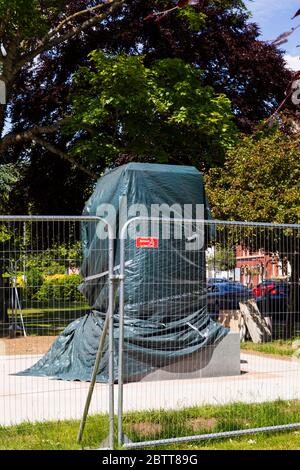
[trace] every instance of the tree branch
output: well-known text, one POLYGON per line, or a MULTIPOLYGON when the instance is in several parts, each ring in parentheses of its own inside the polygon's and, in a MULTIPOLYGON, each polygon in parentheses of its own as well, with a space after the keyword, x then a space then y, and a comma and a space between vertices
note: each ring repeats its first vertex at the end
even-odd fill
POLYGON ((78 163, 68 154, 59 149, 52 144, 45 140, 40 137, 42 135, 54 133, 59 130, 61 126, 66 120, 62 120, 57 123, 53 125, 46 126, 34 127, 32 129, 19 133, 15 133, 13 132, 5 136, 0 143, 0 153, 3 153, 8 146, 13 145, 20 143, 27 142, 34 142, 39 144, 52 153, 59 156, 75 166, 80 170, 85 173, 91 178, 96 179, 96 176, 82 165, 78 163))
POLYGON ((72 29, 60 37, 49 42, 49 46, 52 47, 62 43, 68 39, 87 29, 97 23, 109 16, 111 14, 123 4, 125 3, 125 0, 109 0, 110 8, 105 12, 95 16, 83 22, 82 24, 72 28, 72 29))
POLYGON ((55 35, 62 29, 65 24, 82 15, 89 13, 91 13, 104 7, 114 2, 116 0, 107 0, 107 1, 99 5, 97 5, 93 7, 87 8, 84 10, 82 10, 73 14, 66 18, 55 28, 46 35, 45 39, 47 40, 47 38, 51 38, 55 35))
POLYGON ((90 177, 95 180, 96 179, 96 175, 79 163, 74 160, 70 155, 64 152, 50 143, 44 140, 39 138, 35 138, 34 141, 43 147, 50 152, 58 156, 64 160, 67 161, 86 174, 90 177))
POLYGON ((5 149, 9 146, 28 141, 32 141, 38 136, 44 134, 48 134, 56 132, 61 126, 64 121, 62 120, 52 125, 46 126, 36 126, 26 131, 18 133, 12 132, 6 135, 0 142, 0 153, 3 153, 5 149))
POLYGON ((37 48, 21 58, 15 66, 15 70, 18 71, 27 63, 33 60, 38 55, 43 52, 59 45, 71 38, 86 30, 95 24, 101 21, 107 17, 111 14, 123 4, 125 3, 125 0, 109 0, 111 6, 110 6, 106 12, 102 13, 91 18, 85 21, 81 24, 77 26, 74 26, 68 31, 62 35, 56 38, 52 38, 52 36, 47 35, 41 42, 37 48))

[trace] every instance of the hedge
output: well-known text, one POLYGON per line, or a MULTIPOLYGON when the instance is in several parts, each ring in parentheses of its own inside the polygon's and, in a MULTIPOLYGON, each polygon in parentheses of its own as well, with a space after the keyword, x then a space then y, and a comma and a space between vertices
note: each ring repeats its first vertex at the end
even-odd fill
POLYGON ((67 301, 69 302, 82 301, 84 300, 82 295, 77 288, 82 281, 81 275, 75 274, 68 275, 60 274, 54 275, 45 277, 43 282, 41 286, 38 291, 34 295, 34 299, 42 302, 53 301, 67 301))

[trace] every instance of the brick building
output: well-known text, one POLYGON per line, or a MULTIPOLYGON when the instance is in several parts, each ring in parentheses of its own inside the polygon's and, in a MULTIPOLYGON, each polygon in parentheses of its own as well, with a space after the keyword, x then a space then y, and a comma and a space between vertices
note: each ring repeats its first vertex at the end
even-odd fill
POLYGON ((255 252, 251 251, 246 247, 238 246, 236 250, 236 267, 239 272, 240 282, 251 288, 256 286, 265 279, 286 279, 289 273, 289 268, 287 259, 281 260, 278 254, 266 254, 263 249, 261 249, 255 252))

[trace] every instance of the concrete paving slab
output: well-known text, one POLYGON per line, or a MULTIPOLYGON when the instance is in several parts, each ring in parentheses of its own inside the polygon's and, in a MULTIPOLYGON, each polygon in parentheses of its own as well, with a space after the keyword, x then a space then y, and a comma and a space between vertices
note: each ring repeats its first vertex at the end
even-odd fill
MULTIPOLYGON (((241 375, 223 377, 131 383, 124 385, 124 411, 134 411, 168 409, 176 409, 205 404, 217 405, 237 402, 252 403, 257 403, 279 399, 288 400, 300 399, 300 361, 296 359, 284 360, 252 354, 241 354, 241 375)), ((31 366, 41 357, 38 356, 0 356, 0 425, 5 426, 25 422, 48 421, 71 419, 77 419, 81 417, 89 385, 88 383, 61 381, 49 378, 16 376, 12 375, 31 366)), ((90 413, 107 413, 108 407, 108 385, 97 383, 91 406, 90 413)), ((117 386, 115 386, 115 399, 117 404, 117 386)))

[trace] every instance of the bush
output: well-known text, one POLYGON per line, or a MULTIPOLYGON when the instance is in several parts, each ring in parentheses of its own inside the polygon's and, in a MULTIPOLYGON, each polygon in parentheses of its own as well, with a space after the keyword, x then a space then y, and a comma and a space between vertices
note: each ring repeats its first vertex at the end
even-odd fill
POLYGON ((40 288, 34 296, 34 299, 42 302, 55 301, 64 301, 68 302, 83 301, 83 298, 81 294, 78 289, 78 287, 82 280, 80 275, 76 274, 72 275, 57 274, 55 275, 45 277, 44 281, 40 288))
MULTIPOLYGON (((44 281, 44 278, 42 273, 39 269, 35 269, 33 268, 27 272, 26 275, 26 281, 25 283, 22 279, 21 283, 22 283, 20 287, 25 287, 24 291, 24 296, 26 300, 30 300, 34 298, 41 287, 44 281)), ((18 277, 17 279, 17 286, 18 284, 18 277)))

